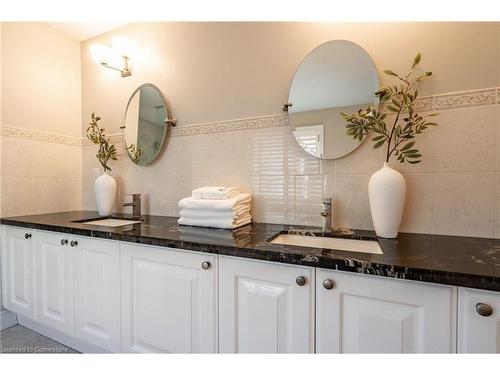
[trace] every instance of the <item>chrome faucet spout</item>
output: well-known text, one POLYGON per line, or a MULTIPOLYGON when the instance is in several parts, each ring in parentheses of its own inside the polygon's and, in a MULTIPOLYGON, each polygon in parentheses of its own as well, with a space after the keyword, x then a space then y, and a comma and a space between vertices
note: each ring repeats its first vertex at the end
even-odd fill
POLYGON ((332 198, 322 198, 322 208, 321 215, 323 220, 322 221, 322 231, 324 232, 331 231, 332 221, 331 222, 332 212, 332 198))
POLYGON ((141 194, 125 194, 127 195, 131 195, 132 197, 132 202, 126 203, 122 203, 122 207, 133 207, 133 216, 136 217, 141 217, 141 194))

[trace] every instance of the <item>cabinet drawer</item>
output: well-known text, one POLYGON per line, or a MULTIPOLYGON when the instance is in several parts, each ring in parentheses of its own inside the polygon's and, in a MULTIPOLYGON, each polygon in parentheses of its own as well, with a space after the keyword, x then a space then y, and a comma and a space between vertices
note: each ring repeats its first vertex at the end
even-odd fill
POLYGON ((3 305, 6 309, 33 319, 35 318, 35 311, 34 260, 34 247, 36 232, 26 228, 20 228, 9 226, 3 226, 3 231, 1 253, 2 277, 2 301, 3 305))
POLYGON ((500 353, 500 293, 467 288, 459 288, 459 318, 458 349, 460 353, 500 353))
POLYGON ((78 242, 74 248, 75 272, 75 336, 112 352, 119 352, 120 317, 119 254, 119 241, 95 239, 87 237, 73 236, 70 240, 78 242))
POLYGON ((309 353, 314 351, 314 269, 308 267, 294 266, 268 262, 220 256, 220 294, 219 303, 220 325, 220 350, 224 353, 309 353))
POLYGON ((317 269, 317 352, 322 353, 447 353, 456 351, 456 288, 442 285, 422 283, 328 270, 317 269))
POLYGON ((61 233, 39 231, 36 236, 35 257, 36 293, 36 320, 41 323, 64 332, 70 335, 74 335, 74 282, 73 261, 74 249, 65 241, 69 239, 69 235, 61 233))
POLYGON ((121 306, 122 326, 121 351, 127 352, 184 353, 211 353, 217 350, 217 318, 216 303, 217 257, 213 255, 149 246, 121 243, 121 306))

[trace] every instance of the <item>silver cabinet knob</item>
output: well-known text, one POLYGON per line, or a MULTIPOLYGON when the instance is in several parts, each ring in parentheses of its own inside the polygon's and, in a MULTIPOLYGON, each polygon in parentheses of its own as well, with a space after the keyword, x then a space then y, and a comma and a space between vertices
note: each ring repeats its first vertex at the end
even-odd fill
POLYGON ((492 315, 493 311, 493 309, 490 305, 483 303, 477 303, 476 306, 476 312, 480 315, 486 317, 492 315))
POLYGON ((78 242, 74 240, 73 240, 70 242, 70 246, 73 247, 77 246, 78 244, 78 242))
POLYGON ((202 262, 201 265, 201 266, 203 270, 207 270, 209 269, 211 265, 210 263, 205 261, 206 262, 202 262))
POLYGON ((62 244, 60 245, 67 245, 68 244, 68 240, 66 239, 61 239, 60 243, 62 244))
POLYGON ((325 289, 329 290, 333 289, 335 285, 334 281, 333 281, 330 279, 326 279, 323 281, 323 285, 325 289))
POLYGON ((296 284, 300 286, 304 286, 306 283, 306 278, 303 276, 298 276, 296 279, 296 284))
POLYGON ((29 233, 25 233, 25 239, 30 239, 32 236, 33 235, 29 233))

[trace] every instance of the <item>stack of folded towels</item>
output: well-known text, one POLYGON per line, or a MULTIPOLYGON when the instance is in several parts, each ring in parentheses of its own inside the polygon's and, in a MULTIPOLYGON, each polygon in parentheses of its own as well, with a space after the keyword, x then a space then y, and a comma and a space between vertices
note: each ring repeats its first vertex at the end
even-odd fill
POLYGON ((250 223, 252 219, 250 212, 251 202, 251 195, 242 193, 236 187, 216 187, 204 187, 193 190, 191 197, 185 198, 179 201, 180 215, 179 224, 184 225, 230 229, 234 229, 250 223))

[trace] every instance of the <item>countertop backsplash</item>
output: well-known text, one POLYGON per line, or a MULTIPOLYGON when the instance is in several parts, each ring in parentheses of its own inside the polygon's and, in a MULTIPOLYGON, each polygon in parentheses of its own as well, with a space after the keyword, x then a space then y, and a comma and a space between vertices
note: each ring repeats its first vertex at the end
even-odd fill
MULTIPOLYGON (((114 164, 112 175, 116 177, 119 187, 118 201, 124 193, 140 193, 144 195, 143 212, 148 214, 178 216, 177 202, 197 187, 212 184, 238 186, 253 194, 253 218, 259 222, 321 226, 321 196, 334 196, 333 226, 373 230, 369 208, 367 186, 370 175, 383 164, 382 151, 372 149, 370 142, 365 142, 351 154, 336 160, 319 160, 309 155, 298 146, 288 126, 286 115, 275 115, 188 126, 179 126, 169 136, 167 147, 157 162, 148 167, 138 167, 125 158, 114 164)), ((417 165, 394 165, 406 178, 408 187, 405 210, 401 231, 406 232, 500 238, 500 110, 497 88, 434 96, 421 104, 440 112, 439 126, 423 134, 417 142, 424 155, 422 163, 417 165)), ((82 195, 83 209, 90 210, 95 209, 92 171, 97 165, 93 148, 83 145, 82 195)))

